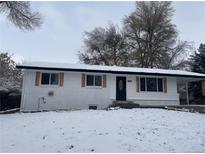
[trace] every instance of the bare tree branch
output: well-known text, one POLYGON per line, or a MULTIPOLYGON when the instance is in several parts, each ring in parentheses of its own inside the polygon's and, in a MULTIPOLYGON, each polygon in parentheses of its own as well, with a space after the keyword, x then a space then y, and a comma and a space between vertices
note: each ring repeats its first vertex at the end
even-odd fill
POLYGON ((34 30, 35 28, 40 27, 42 23, 42 19, 41 15, 37 12, 32 12, 30 6, 30 2, 22 1, 1 1, 0 6, 0 12, 4 13, 8 16, 7 17, 14 25, 23 30, 34 30))

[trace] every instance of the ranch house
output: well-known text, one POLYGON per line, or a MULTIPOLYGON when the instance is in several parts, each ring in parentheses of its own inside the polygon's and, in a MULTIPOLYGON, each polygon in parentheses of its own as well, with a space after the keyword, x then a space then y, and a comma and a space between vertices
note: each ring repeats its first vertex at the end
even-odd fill
MULTIPOLYGON (((130 67, 106 66, 102 66, 78 64, 50 63, 44 62, 26 62, 16 67, 23 70, 23 81, 21 105, 21 111, 36 111, 49 110, 72 109, 102 109, 106 108, 114 102, 132 102, 140 105, 141 106, 157 106, 178 105, 180 104, 179 97, 177 90, 177 85, 182 84, 186 84, 192 81, 205 80, 205 74, 202 74, 179 70, 154 69, 130 67)), ((205 96, 205 82, 203 82, 203 93, 205 96)))

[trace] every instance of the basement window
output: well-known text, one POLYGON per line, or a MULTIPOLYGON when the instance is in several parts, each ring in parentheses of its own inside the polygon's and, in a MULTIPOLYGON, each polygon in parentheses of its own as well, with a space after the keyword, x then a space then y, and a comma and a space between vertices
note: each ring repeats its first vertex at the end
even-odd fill
POLYGON ((163 82, 162 78, 146 78, 142 77, 141 79, 140 77, 140 89, 141 91, 154 92, 163 92, 163 82))
POLYGON ((86 75, 86 86, 98 86, 98 87, 102 86, 102 76, 100 75, 86 75))
POLYGON ((59 83, 59 73, 42 73, 41 76, 41 85, 58 85, 59 83))
POLYGON ((89 105, 89 110, 97 110, 97 105, 89 105))

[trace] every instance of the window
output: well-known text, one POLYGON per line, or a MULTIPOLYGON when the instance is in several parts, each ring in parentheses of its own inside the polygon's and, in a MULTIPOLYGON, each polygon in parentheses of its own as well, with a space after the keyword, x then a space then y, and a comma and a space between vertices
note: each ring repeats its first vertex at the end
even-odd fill
POLYGON ((156 92, 163 92, 163 83, 162 78, 140 78, 140 89, 141 91, 156 92))
POLYGON ((141 84, 140 85, 141 91, 145 91, 145 85, 146 87, 145 82, 145 78, 140 78, 140 82, 141 84))
POLYGON ((159 92, 163 92, 163 82, 161 78, 158 78, 158 90, 159 92))
POLYGON ((89 86, 102 86, 102 76, 98 75, 87 75, 86 78, 86 85, 89 86))
POLYGON ((60 74, 54 73, 56 74, 52 73, 51 76, 51 82, 50 80, 51 85, 58 85, 59 75, 60 74))
POLYGON ((147 91, 157 91, 157 82, 156 78, 147 78, 147 91))
POLYGON ((89 86, 93 86, 94 78, 94 76, 92 75, 87 75, 87 83, 86 81, 87 84, 85 85, 89 86))
POLYGON ((124 80, 120 79, 118 85, 120 91, 124 90, 123 89, 123 81, 124 80))
POLYGON ((101 86, 102 85, 101 81, 102 83, 102 77, 100 75, 96 75, 95 78, 95 86, 101 86))
POLYGON ((97 105, 89 105, 89 110, 97 110, 97 105))
POLYGON ((58 85, 59 81, 59 74, 57 73, 42 73, 41 78, 41 84, 44 85, 58 85))
POLYGON ((42 73, 41 82, 41 84, 46 85, 50 84, 49 83, 50 74, 48 73, 42 73))

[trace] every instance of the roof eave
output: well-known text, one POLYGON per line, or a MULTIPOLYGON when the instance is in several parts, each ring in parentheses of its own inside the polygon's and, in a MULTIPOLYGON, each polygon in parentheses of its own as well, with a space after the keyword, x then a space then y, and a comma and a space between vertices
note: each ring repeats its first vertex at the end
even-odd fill
POLYGON ((138 75, 147 75, 166 76, 179 77, 200 78, 205 79, 205 77, 203 76, 187 75, 175 74, 159 73, 153 73, 149 72, 151 73, 143 72, 135 72, 123 71, 119 71, 103 70, 86 69, 80 69, 64 68, 47 67, 28 66, 18 65, 17 64, 16 68, 21 69, 29 69, 40 70, 44 70, 61 71, 66 71, 81 72, 85 72, 102 73, 106 73, 117 74, 121 74, 138 75))

